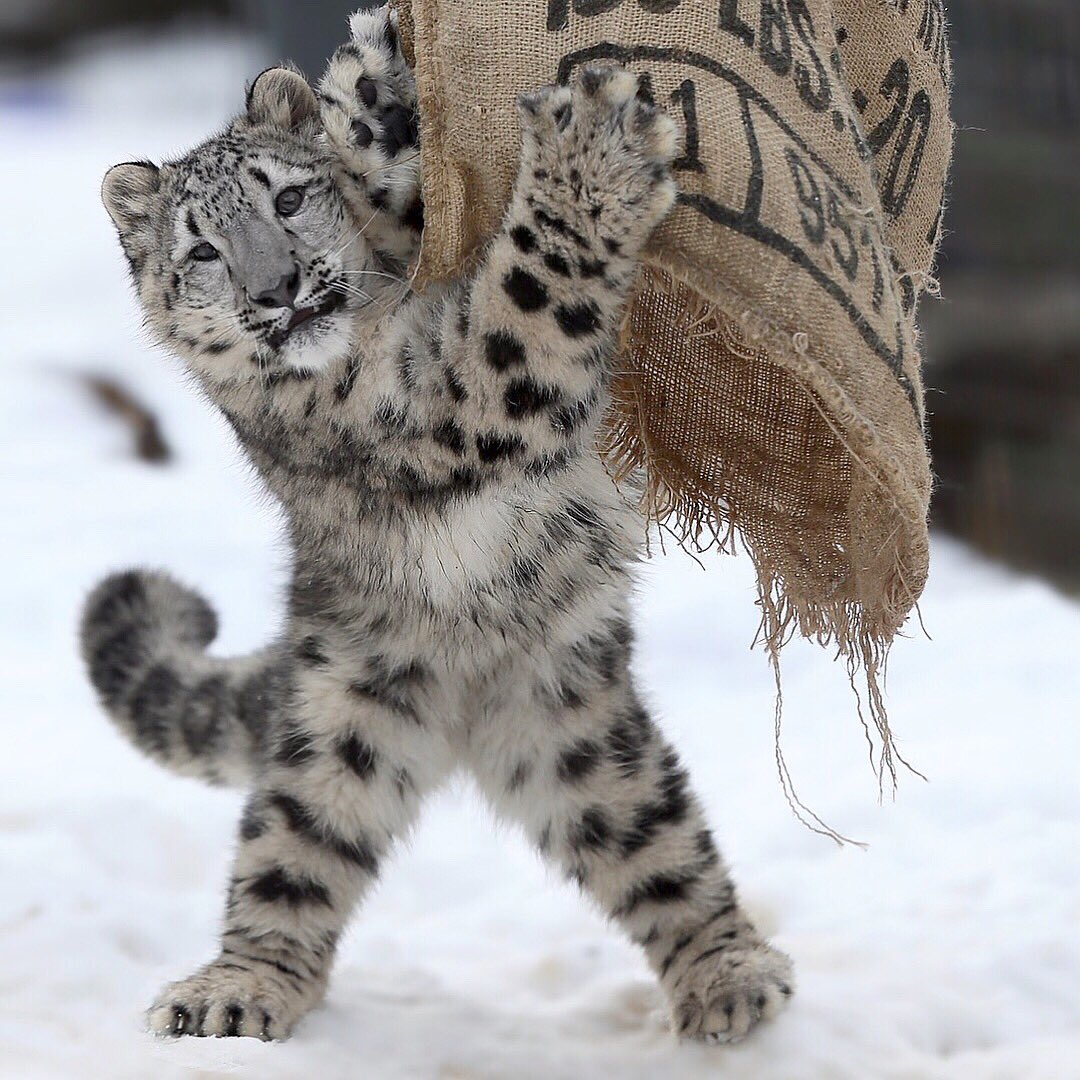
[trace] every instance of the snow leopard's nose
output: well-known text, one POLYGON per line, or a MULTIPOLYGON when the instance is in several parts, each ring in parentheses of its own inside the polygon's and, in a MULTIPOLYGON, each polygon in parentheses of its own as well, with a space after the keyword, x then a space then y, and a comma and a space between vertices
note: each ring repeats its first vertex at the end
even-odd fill
POLYGON ((261 306, 270 307, 293 308, 299 291, 300 277, 299 267, 294 263, 291 272, 282 276, 275 286, 258 292, 248 293, 252 302, 261 306))

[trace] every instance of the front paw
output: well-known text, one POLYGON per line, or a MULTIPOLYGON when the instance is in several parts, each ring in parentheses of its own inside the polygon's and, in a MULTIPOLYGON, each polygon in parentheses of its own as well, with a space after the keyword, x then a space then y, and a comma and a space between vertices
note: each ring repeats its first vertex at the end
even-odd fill
POLYGON ((677 194, 670 167, 678 151, 677 125, 652 103, 645 83, 626 69, 613 66, 587 66, 572 87, 550 86, 518 99, 525 126, 522 178, 526 188, 535 187, 534 197, 549 203, 564 216, 572 216, 586 233, 595 228, 622 248, 641 246, 673 205, 677 194))
POLYGON ((284 975, 268 968, 266 972, 248 970, 223 958, 204 967, 190 977, 166 987, 147 1013, 148 1028, 154 1034, 162 1036, 245 1036, 268 1040, 286 1039, 296 1022, 316 1003, 321 994, 287 985, 284 975))
POLYGON ((346 167, 346 179, 376 207, 400 215, 415 202, 419 181, 419 162, 416 89, 414 77, 401 52, 397 28, 397 16, 388 6, 367 12, 357 12, 350 21, 352 40, 335 52, 319 84, 322 123, 328 139, 346 167))
POLYGON ((746 1036, 760 1021, 772 1019, 785 1007, 793 992, 793 974, 791 960, 785 955, 762 942, 744 947, 736 944, 732 947, 715 946, 689 949, 677 975, 667 985, 672 1004, 673 1025, 680 1036, 714 1042, 734 1042, 746 1036))

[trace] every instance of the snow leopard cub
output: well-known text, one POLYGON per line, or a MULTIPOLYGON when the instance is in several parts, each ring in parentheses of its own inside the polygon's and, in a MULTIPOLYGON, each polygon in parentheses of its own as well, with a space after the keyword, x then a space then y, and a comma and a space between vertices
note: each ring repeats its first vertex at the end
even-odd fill
POLYGON ((284 508, 295 559, 284 632, 276 646, 232 661, 206 655, 217 621, 204 600, 162 574, 133 571, 108 578, 88 600, 81 637, 90 675, 111 718, 146 753, 179 772, 248 787, 218 959, 167 988, 147 1014, 154 1033, 284 1038, 323 995, 340 932, 431 792, 456 768, 469 771, 498 814, 522 825, 537 847, 643 948, 670 1001, 675 1029, 687 1037, 733 1040, 778 1011, 792 991, 791 962, 764 942, 743 910, 679 760, 641 703, 631 672, 630 593, 643 527, 608 479, 593 449, 618 328, 642 246, 672 205, 675 129, 624 69, 586 68, 572 87, 548 87, 522 99, 522 163, 503 224, 471 276, 419 296, 401 282, 420 229, 412 79, 398 51, 394 20, 384 11, 358 18, 315 95, 298 73, 273 68, 252 85, 244 116, 178 162, 118 165, 106 175, 102 196, 119 232, 149 326, 188 366, 284 508))

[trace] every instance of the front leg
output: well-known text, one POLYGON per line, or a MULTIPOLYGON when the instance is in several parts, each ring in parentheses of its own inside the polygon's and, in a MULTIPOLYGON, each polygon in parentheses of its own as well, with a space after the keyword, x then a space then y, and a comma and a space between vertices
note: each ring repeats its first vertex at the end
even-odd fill
POLYGON ((427 728, 414 701, 422 695, 423 672, 415 665, 393 664, 381 656, 336 666, 330 637, 306 636, 297 651, 305 670, 299 675, 294 716, 279 730, 275 747, 244 812, 219 956, 190 977, 165 988, 147 1014, 150 1030, 160 1035, 287 1037, 298 1020, 323 999, 338 937, 353 909, 373 883, 392 844, 414 821, 423 795, 444 776, 450 759, 437 734, 427 728))
POLYGON ((457 310, 443 313, 444 354, 450 356, 469 394, 480 460, 515 461, 533 470, 591 447, 596 424, 603 411, 612 355, 642 248, 676 198, 669 167, 676 152, 676 125, 650 104, 639 80, 625 69, 590 66, 573 87, 549 87, 519 101, 524 130, 520 170, 505 220, 457 310))

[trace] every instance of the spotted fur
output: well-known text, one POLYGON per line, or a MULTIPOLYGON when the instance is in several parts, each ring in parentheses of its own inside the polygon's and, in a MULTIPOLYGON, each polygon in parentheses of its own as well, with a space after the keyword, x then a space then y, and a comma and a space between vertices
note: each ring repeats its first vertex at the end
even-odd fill
POLYGON ((375 266, 382 245, 407 262, 417 239, 407 220, 417 177, 384 200, 368 184, 374 165, 400 161, 415 133, 395 106, 415 101, 386 12, 359 19, 321 86, 322 110, 298 75, 277 71, 259 78, 245 118, 173 166, 131 166, 107 183, 106 196, 134 270, 147 321, 189 364, 285 511, 295 561, 281 643, 255 658, 220 662, 204 655, 215 625, 206 604, 162 575, 124 573, 98 587, 83 619, 83 650, 105 708, 139 747, 175 769, 248 785, 220 955, 198 973, 165 989, 148 1015, 156 1033, 283 1037, 322 998, 339 933, 431 793, 454 768, 467 767, 499 814, 522 825, 537 846, 643 948, 671 1000, 673 1023, 684 1036, 735 1039, 782 1006, 792 988, 789 960, 766 945, 743 911, 680 761, 644 708, 631 671, 630 596, 642 525, 608 479, 593 452, 617 331, 642 247, 673 202, 674 127, 621 69, 585 69, 574 88, 549 87, 520 101, 524 132, 520 170, 503 225, 470 277, 415 297, 384 268, 359 290, 344 287, 375 266), (266 251, 278 243, 269 205, 305 169, 308 212, 285 221, 305 286, 341 290, 342 306, 310 320, 300 347, 278 329, 292 318, 286 306, 268 324, 241 318, 219 352, 210 350, 205 326, 244 300, 248 280, 266 267, 232 257, 231 238, 257 216, 266 251), (210 236, 223 252, 214 280, 184 259, 195 236, 210 236), (329 179, 351 171, 361 179, 348 188, 329 179))

